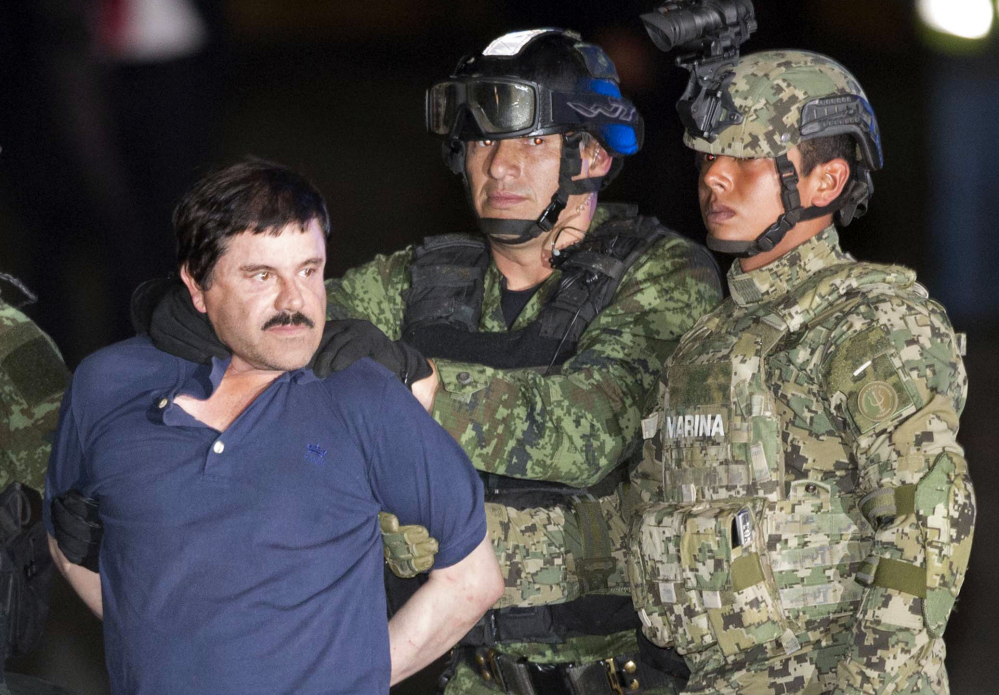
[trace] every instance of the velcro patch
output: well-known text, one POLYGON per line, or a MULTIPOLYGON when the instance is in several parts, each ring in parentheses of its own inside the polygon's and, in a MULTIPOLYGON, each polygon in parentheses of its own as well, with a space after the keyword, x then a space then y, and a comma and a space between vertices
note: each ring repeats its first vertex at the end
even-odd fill
POLYGON ((910 410, 915 406, 913 393, 906 386, 907 381, 899 370, 901 362, 891 341, 880 326, 875 325, 856 336, 838 350, 832 359, 828 376, 830 388, 845 395, 848 413, 859 434, 866 434, 882 424, 892 421, 900 414, 910 410))
POLYGON ((68 371, 45 338, 40 336, 19 346, 9 353, 0 364, 0 369, 6 372, 13 386, 29 406, 35 406, 50 397, 61 393, 67 385, 68 371))
POLYGON ((887 355, 880 355, 871 360, 871 365, 860 375, 848 394, 847 405, 855 425, 861 434, 867 433, 881 423, 892 419, 894 415, 912 406, 913 402, 906 390, 898 373, 887 355))

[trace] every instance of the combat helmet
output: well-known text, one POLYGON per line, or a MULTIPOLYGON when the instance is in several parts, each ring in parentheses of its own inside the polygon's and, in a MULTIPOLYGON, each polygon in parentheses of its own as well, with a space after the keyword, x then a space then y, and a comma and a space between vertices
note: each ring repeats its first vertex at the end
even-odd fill
POLYGON ((772 249, 797 222, 836 212, 842 226, 863 214, 873 190, 870 173, 883 167, 883 157, 877 121, 865 94, 858 82, 844 67, 828 57, 813 52, 782 50, 755 53, 743 56, 733 70, 724 77, 720 88, 726 92, 712 124, 703 133, 685 129, 684 144, 699 152, 743 158, 771 158, 775 160, 782 187, 783 214, 753 242, 737 242, 708 238, 708 247, 721 252, 749 255, 772 249), (805 140, 847 133, 856 143, 857 157, 851 168, 851 177, 840 196, 828 206, 801 208, 797 190, 798 174, 787 156, 788 151, 805 140))
POLYGON ((442 147, 445 162, 454 173, 465 176, 466 142, 483 139, 493 140, 561 134, 562 142, 558 188, 547 207, 536 220, 479 219, 480 228, 488 235, 501 237, 505 244, 524 243, 553 228, 570 195, 597 191, 611 181, 620 169, 622 157, 638 152, 643 142, 643 121, 635 106, 621 95, 615 65, 598 45, 583 42, 579 33, 555 28, 542 28, 508 33, 491 42, 483 51, 463 57, 449 78, 434 85, 427 91, 426 112, 428 131, 446 137, 442 147), (583 133, 590 133, 614 159, 607 176, 571 180, 582 171, 579 144, 583 133))

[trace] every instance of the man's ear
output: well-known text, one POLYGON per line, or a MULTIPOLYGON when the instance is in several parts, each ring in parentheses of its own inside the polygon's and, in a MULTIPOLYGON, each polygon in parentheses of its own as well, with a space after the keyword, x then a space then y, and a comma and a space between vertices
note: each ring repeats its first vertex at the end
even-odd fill
POLYGON ((589 176, 592 178, 598 178, 606 175, 610 170, 614 160, 595 138, 591 138, 583 148, 581 155, 583 159, 589 162, 589 176))
POLYGON ((809 177, 815 176, 814 183, 815 187, 811 200, 811 206, 822 207, 828 205, 838 198, 849 180, 850 176, 850 169, 848 163, 843 158, 835 158, 827 162, 816 165, 809 177))
POLYGON ((190 274, 186 263, 180 267, 180 277, 190 293, 194 307, 201 313, 206 313, 207 310, 204 298, 204 292, 190 274))

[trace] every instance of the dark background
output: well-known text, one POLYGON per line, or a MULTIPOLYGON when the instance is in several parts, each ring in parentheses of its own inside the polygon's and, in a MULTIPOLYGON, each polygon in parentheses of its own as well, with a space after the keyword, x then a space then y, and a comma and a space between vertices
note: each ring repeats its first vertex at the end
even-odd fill
MULTIPOLYGON (((169 212, 183 190, 210 169, 251 153, 287 164, 309 176, 326 197, 334 225, 326 273, 330 275, 429 235, 474 228, 459 182, 441 164, 439 142, 423 130, 423 90, 447 75, 460 57, 510 30, 549 25, 574 28, 606 48, 618 66, 623 92, 633 98, 646 119, 646 145, 602 198, 640 202, 644 211, 702 242, 691 155, 683 147, 673 105, 687 79, 646 37, 637 16, 655 6, 652 0, 549 2, 518 0, 466 3, 444 0, 283 0, 194 1, 209 38, 196 52, 166 60, 133 60, 109 52, 104 11, 127 0, 4 0, 0 20, 0 270, 17 275, 40 296, 26 311, 58 342, 70 366, 104 344, 129 336, 127 297, 139 281, 174 270, 169 212)), ((999 28, 985 41, 948 41, 921 29, 912 2, 901 0, 757 0, 759 30, 744 50, 793 47, 822 51, 845 63, 864 86, 881 124, 887 167, 874 175, 876 191, 870 212, 841 235, 846 249, 867 260, 907 264, 948 308, 957 330, 969 333, 970 392, 961 430, 979 497, 978 531, 967 581, 947 633, 952 691, 955 695, 990 695, 999 689, 994 632, 999 614, 989 588, 997 574, 996 510, 990 499, 999 477, 991 466, 999 437, 992 421, 999 384, 999 294, 991 236, 999 206, 999 179, 992 162, 999 153, 999 28)), ((9 667, 49 678, 83 693, 106 693, 99 624, 60 583, 43 649, 9 667)), ((399 692, 431 692, 431 678, 405 685, 399 692)))

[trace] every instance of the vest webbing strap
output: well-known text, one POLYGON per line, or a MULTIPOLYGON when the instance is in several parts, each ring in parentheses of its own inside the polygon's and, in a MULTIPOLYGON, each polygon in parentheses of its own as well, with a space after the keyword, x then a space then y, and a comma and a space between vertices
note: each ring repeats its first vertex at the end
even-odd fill
POLYGON ((616 564, 611 555, 611 542, 601 508, 600 503, 595 500, 579 498, 574 501, 573 507, 580 537, 581 555, 576 562, 576 573, 580 581, 582 594, 608 589, 608 579, 616 564))
POLYGON ((910 563, 871 555, 862 563, 855 576, 858 583, 868 587, 875 586, 891 589, 924 599, 926 595, 926 572, 924 568, 910 563))

